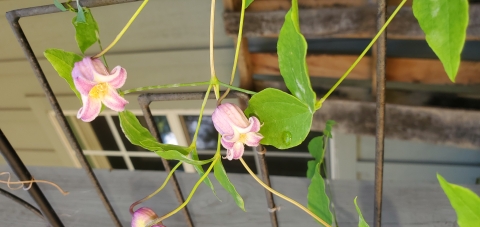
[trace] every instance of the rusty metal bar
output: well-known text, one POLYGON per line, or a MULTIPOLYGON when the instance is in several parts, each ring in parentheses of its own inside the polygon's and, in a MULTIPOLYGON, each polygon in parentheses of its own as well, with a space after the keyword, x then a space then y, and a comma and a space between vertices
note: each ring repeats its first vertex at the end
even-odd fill
POLYGON ((13 194, 5 190, 0 188, 0 194, 1 194, 15 202, 21 205, 42 219, 46 222, 48 222, 42 214, 41 211, 29 203, 13 194))
MULTIPOLYGON (((61 12, 61 11, 53 5, 49 5, 20 9, 10 11, 6 13, 6 17, 30 64, 56 116, 58 122, 64 134, 69 142, 79 161, 93 185, 111 218, 115 225, 116 226, 121 227, 122 225, 96 177, 88 163, 79 144, 74 135, 53 92, 33 51, 19 23, 19 18, 26 17, 61 12)), ((82 6, 91 8, 96 7, 130 2, 139 1, 137 0, 83 0, 81 4, 82 6)), ((72 7, 76 8, 75 2, 70 2, 72 7)))
MULTIPOLYGON (((386 44, 387 36, 386 31, 378 38, 376 45, 377 45, 376 80, 376 140, 375 163, 375 180, 374 211, 374 227, 381 227, 382 209, 383 183, 384 152, 385 120, 385 82, 386 60, 386 44)), ((377 33, 386 22, 386 17, 387 7, 386 0, 378 0, 377 18, 377 33)))
MULTIPOLYGON (((259 160, 261 176, 264 183, 271 187, 271 185, 267 164, 265 159, 266 149, 266 148, 261 145, 258 145, 260 146, 254 148, 259 160)), ((268 209, 270 216, 272 227, 277 227, 279 226, 277 216, 277 208, 274 201, 273 194, 269 191, 265 189, 265 193, 267 201, 268 209)))
MULTIPOLYGON (((17 177, 22 181, 29 181, 33 179, 32 175, 30 173, 6 137, 0 128, 0 151, 8 164, 17 177)), ((62 227, 64 226, 60 219, 36 183, 31 183, 31 186, 28 192, 32 198, 37 204, 41 213, 44 218, 51 226, 56 227, 62 227)), ((19 201, 14 198, 10 197, 17 202, 19 201)), ((30 207, 23 204, 25 207, 30 208, 30 207)))

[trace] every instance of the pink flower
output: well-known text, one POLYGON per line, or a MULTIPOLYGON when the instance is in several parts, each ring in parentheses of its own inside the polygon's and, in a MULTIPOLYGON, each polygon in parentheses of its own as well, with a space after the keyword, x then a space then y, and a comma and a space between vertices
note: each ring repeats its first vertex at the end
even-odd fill
POLYGON ((123 86, 126 80, 127 74, 126 70, 119 66, 115 67, 110 73, 99 59, 93 59, 89 57, 85 57, 82 61, 76 62, 72 71, 72 75, 76 89, 78 90, 81 95, 83 106, 77 113, 77 118, 87 122, 94 120, 98 115, 102 107, 102 103, 109 108, 118 112, 123 111, 125 106, 129 102, 120 96, 116 90, 123 86))
POLYGON ((253 147, 258 146, 260 141, 264 137, 258 132, 260 129, 260 121, 255 117, 247 118, 239 107, 230 103, 226 103, 218 106, 212 115, 213 124, 216 129, 222 136, 221 143, 227 150, 226 158, 229 160, 241 158, 244 152, 244 144, 253 147))
MULTIPOLYGON (((132 217, 131 227, 145 227, 152 221, 158 218, 157 214, 151 209, 146 207, 142 207, 137 210, 134 213, 132 217)), ((151 226, 152 227, 165 227, 161 222, 151 226)))

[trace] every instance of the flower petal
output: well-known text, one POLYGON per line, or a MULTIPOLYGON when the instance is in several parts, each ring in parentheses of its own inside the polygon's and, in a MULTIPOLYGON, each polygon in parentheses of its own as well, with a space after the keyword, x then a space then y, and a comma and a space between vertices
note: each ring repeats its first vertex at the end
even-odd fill
MULTIPOLYGON (((106 70, 106 67, 105 70, 106 74, 102 72, 95 72, 94 75, 94 80, 98 83, 108 82, 113 88, 117 89, 123 86, 125 82, 127 77, 127 73, 125 69, 119 66, 116 66, 109 74, 106 70)), ((102 65, 104 64, 100 62, 102 65)))
POLYGON ((96 84, 96 83, 87 79, 79 73, 79 70, 75 70, 75 68, 72 72, 72 75, 76 89, 83 95, 88 95, 90 91, 96 84))
POLYGON ((127 100, 126 100, 118 94, 118 93, 113 87, 109 86, 108 88, 108 92, 105 96, 102 101, 104 105, 111 109, 115 111, 120 112, 124 110, 125 106, 128 102, 127 100))
POLYGON ((260 123, 258 119, 259 118, 257 118, 253 116, 249 118, 250 126, 249 124, 250 128, 250 132, 258 132, 260 129, 261 124, 260 123))
POLYGON ((259 145, 260 140, 264 138, 263 137, 260 133, 252 132, 248 132, 250 133, 246 133, 246 137, 245 144, 251 147, 255 147, 259 145))
MULTIPOLYGON (((238 159, 242 157, 244 152, 244 144, 240 142, 235 142, 235 143, 232 149, 231 156, 232 159, 238 159)), ((231 160, 230 158, 229 160, 231 160)))
POLYGON ((231 123, 229 118, 225 115, 223 111, 217 107, 213 113, 212 115, 212 119, 215 129, 222 135, 232 135, 234 134, 234 130, 231 123))
POLYGON ((221 144, 222 144, 224 148, 228 150, 228 149, 232 149, 234 145, 235 142, 232 142, 225 140, 223 136, 222 135, 221 144))
POLYGON ((90 122, 96 118, 100 112, 101 108, 101 101, 97 99, 92 98, 89 96, 82 95, 82 97, 83 107, 81 107, 77 114, 77 118, 80 119, 85 122, 90 122))
POLYGON ((93 82, 94 80, 93 73, 95 70, 95 68, 93 63, 94 59, 93 61, 90 57, 86 57, 81 60, 83 61, 76 62, 72 71, 72 75, 75 79, 75 76, 81 76, 88 80, 93 82))

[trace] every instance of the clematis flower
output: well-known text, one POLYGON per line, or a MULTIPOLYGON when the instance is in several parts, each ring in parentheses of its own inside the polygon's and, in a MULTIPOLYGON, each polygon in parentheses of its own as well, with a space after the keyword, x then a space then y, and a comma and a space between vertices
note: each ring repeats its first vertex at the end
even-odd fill
MULTIPOLYGON (((157 214, 151 209, 146 207, 142 207, 137 210, 134 213, 132 217, 131 227, 145 227, 153 220, 158 218, 157 214)), ((150 227, 165 227, 162 223, 158 223, 150 227)))
POLYGON ((76 89, 78 90, 81 95, 83 105, 77 113, 77 118, 87 122, 94 120, 98 115, 102 107, 102 103, 107 107, 118 112, 123 111, 125 106, 128 102, 118 94, 117 90, 124 85, 127 77, 127 73, 125 69, 119 66, 115 67, 110 73, 99 59, 93 59, 89 57, 85 57, 82 61, 76 62, 72 71, 72 75, 76 89))
POLYGON ((229 103, 225 103, 218 106, 215 110, 212 115, 213 124, 216 129, 222 136, 221 143, 227 150, 226 158, 229 160, 241 158, 244 152, 244 144, 253 147, 258 146, 260 141, 264 137, 258 132, 260 129, 260 121, 255 117, 251 117, 247 119, 242 110, 236 105, 229 103))

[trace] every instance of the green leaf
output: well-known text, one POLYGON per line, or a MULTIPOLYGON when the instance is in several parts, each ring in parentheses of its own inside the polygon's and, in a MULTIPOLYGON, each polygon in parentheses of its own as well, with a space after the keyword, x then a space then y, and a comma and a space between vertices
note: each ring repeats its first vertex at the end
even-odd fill
POLYGON ((230 193, 233 198, 238 206, 244 211, 245 211, 244 202, 241 196, 239 195, 234 186, 230 181, 227 175, 220 158, 219 159, 215 164, 214 167, 214 175, 220 184, 226 191, 230 193))
POLYGON ((246 8, 252 3, 253 3, 254 0, 245 0, 246 4, 245 3, 245 8, 246 8))
POLYGON ((131 112, 127 110, 119 112, 120 123, 122 130, 127 138, 132 144, 143 147, 143 148, 151 151, 155 151, 158 155, 166 159, 172 159, 177 160, 184 161, 188 163, 196 165, 200 165, 205 164, 206 161, 196 161, 191 159, 185 156, 189 154, 189 149, 185 147, 174 145, 166 144, 162 144, 157 141, 146 128, 142 126, 136 116, 131 112))
POLYGON ((308 146, 308 150, 311 155, 316 159, 314 160, 310 160, 307 164, 307 178, 311 179, 314 175, 316 170, 315 171, 317 163, 321 164, 323 162, 325 150, 324 147, 324 136, 319 136, 314 138, 309 142, 308 146))
POLYGON ((83 54, 87 49, 98 41, 98 37, 99 29, 97 23, 93 17, 92 13, 89 9, 85 9, 85 22, 83 23, 78 23, 77 18, 78 16, 74 17, 72 21, 73 26, 74 25, 76 32, 75 38, 80 49, 83 54))
POLYGON ((360 209, 357 204, 357 197, 356 198, 355 196, 354 203, 356 207, 357 212, 359 216, 359 222, 358 227, 369 227, 368 223, 365 220, 362 214, 360 209))
POLYGON ((469 17, 468 0, 415 0, 412 7, 414 15, 418 21, 422 30, 423 30, 426 35, 426 41, 438 57, 443 64, 444 68, 452 82, 455 82, 456 75, 458 71, 461 59, 460 57, 465 41, 469 17))
MULTIPOLYGON (((216 192, 212 183, 208 176, 202 181, 212 190, 212 191, 217 198, 218 199, 216 192)), ((200 176, 202 176, 206 173, 201 165, 193 165, 195 169, 200 176)), ((198 154, 195 147, 195 149, 192 152, 192 159, 195 160, 199 160, 198 154)))
POLYGON ((437 178, 443 190, 447 196, 449 200, 457 215, 457 222, 460 227, 476 227, 480 226, 480 197, 470 190, 464 187, 447 182, 441 175, 437 173, 437 178))
POLYGON ((64 12, 68 10, 62 5, 64 4, 61 4, 58 0, 54 0, 54 5, 59 9, 62 11, 64 11, 64 12))
POLYGON ((277 89, 267 88, 256 94, 250 99, 248 108, 244 111, 247 116, 256 116, 262 124, 260 132, 264 137, 261 141, 261 144, 272 145, 280 149, 285 149, 297 146, 304 141, 310 130, 312 122, 313 115, 308 106, 295 97, 277 89))
POLYGON ((335 125, 336 122, 332 120, 327 120, 324 131, 323 130, 323 134, 329 138, 332 138, 332 134, 331 133, 333 125, 335 125))
POLYGON ((81 1, 76 1, 77 5, 77 13, 76 22, 79 23, 85 23, 86 21, 85 15, 84 11, 79 2, 81 1))
POLYGON ((308 203, 308 209, 329 224, 332 225, 333 221, 333 215, 330 209, 330 201, 326 193, 325 185, 324 180, 320 174, 320 163, 316 163, 315 172, 311 180, 311 182, 308 188, 308 193, 307 197, 308 203))
POLYGON ((76 95, 81 102, 81 97, 74 84, 71 72, 72 72, 75 62, 82 61, 83 57, 74 53, 58 49, 47 49, 44 53, 44 55, 54 68, 60 76, 67 82, 71 89, 76 95))
POLYGON ((287 87, 293 95, 307 105, 311 112, 314 112, 316 99, 316 95, 311 86, 306 62, 307 44, 305 39, 300 30, 298 15, 298 5, 297 0, 293 0, 291 9, 288 12, 285 17, 285 21, 280 32, 277 45, 277 50, 280 72, 284 80, 287 87))

